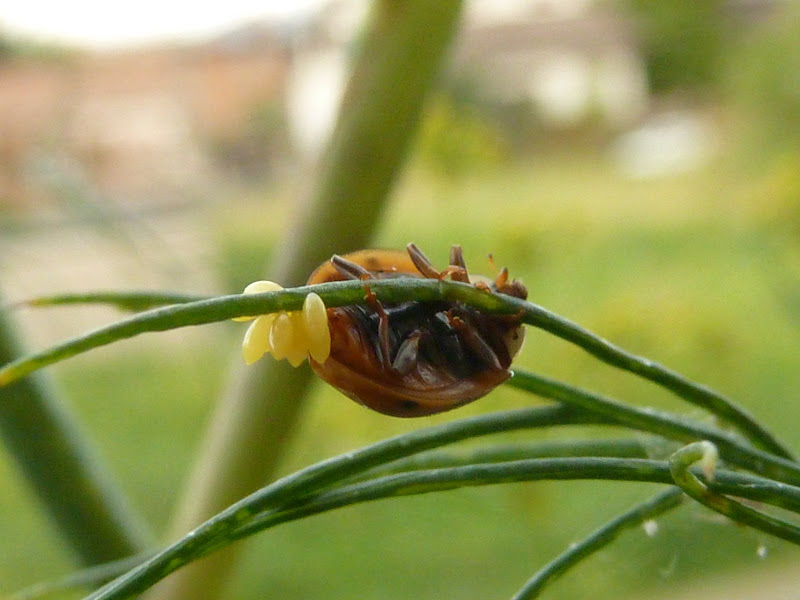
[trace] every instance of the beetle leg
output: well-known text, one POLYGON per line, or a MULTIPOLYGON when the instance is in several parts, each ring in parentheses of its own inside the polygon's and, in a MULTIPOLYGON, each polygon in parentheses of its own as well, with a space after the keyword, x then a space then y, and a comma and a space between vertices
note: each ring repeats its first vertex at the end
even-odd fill
POLYGON ((455 281, 461 281, 459 282, 469 283, 469 278, 467 268, 463 256, 461 245, 452 245, 450 252, 450 269, 456 269, 451 271, 451 279, 455 281))
POLYGON ((520 282, 516 280, 511 280, 513 281, 503 283, 503 285, 498 287, 497 291, 501 293, 523 299, 527 299, 528 292, 525 286, 520 282))
MULTIPOLYGON (((481 333, 483 338, 493 350, 501 365, 510 365, 512 361, 512 356, 506 341, 506 335, 510 328, 496 319, 497 315, 493 315, 491 319, 487 319, 477 327, 481 333)), ((519 326, 519 322, 517 322, 517 327, 519 326)))
POLYGON ((445 366, 460 377, 466 377, 470 374, 467 365, 468 361, 465 352, 464 344, 460 340, 456 331, 452 326, 447 312, 443 311, 435 314, 434 318, 431 323, 433 330, 433 335, 428 339, 434 343, 426 344, 425 351, 431 363, 438 366, 445 366))
POLYGON ((459 317, 448 314, 450 323, 470 350, 482 361, 494 370, 504 370, 497 355, 488 343, 475 328, 459 317))
POLYGON ((334 254, 330 260, 335 269, 343 276, 347 279, 361 280, 372 279, 373 277, 369 271, 359 265, 348 260, 338 255, 334 254))
POLYGON ((407 246, 407 250, 412 261, 421 274, 427 278, 436 279, 440 279, 441 274, 417 246, 413 243, 409 243, 407 246))
POLYGON ((465 269, 459 266, 451 265, 446 268, 439 274, 438 278, 441 282, 449 275, 453 281, 457 281, 467 283, 469 283, 469 278, 467 273, 465 269))
POLYGON ((394 359, 392 362, 392 366, 395 371, 401 375, 405 375, 412 371, 416 365, 419 354, 420 340, 423 333, 417 330, 411 333, 403 342, 400 346, 394 359))
POLYGON ((512 314, 493 315, 493 319, 494 319, 507 325, 519 325, 522 319, 525 315, 525 309, 521 309, 516 312, 512 314))
POLYGON ((468 282, 468 278, 466 268, 460 265, 451 265, 441 272, 437 270, 429 260, 415 244, 409 243, 407 248, 410 258, 420 273, 426 278, 435 279, 442 281, 449 275, 455 281, 468 282))
POLYGON ((391 358, 391 351, 389 321, 389 317, 380 301, 368 285, 364 283, 367 305, 375 311, 378 316, 378 340, 381 352, 381 362, 387 368, 392 369, 391 358))

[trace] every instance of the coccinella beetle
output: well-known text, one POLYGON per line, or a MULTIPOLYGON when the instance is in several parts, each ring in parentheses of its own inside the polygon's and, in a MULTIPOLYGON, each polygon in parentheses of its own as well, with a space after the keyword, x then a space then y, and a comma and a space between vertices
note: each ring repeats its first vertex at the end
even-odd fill
POLYGON ((322 364, 308 357, 312 368, 320 377, 355 401, 383 414, 401 417, 417 417, 446 411, 476 400, 510 377, 509 365, 523 343, 524 333, 520 315, 487 315, 464 304, 445 301, 429 302, 414 301, 383 305, 368 288, 371 279, 407 277, 442 279, 448 276, 455 281, 468 282, 490 293, 498 292, 525 299, 528 291, 519 281, 509 281, 505 267, 494 280, 469 276, 460 246, 451 247, 450 266, 439 272, 414 244, 408 244, 407 253, 395 250, 363 250, 342 256, 335 255, 316 269, 307 284, 356 279, 364 281, 367 292, 367 304, 327 309, 331 340, 330 356, 322 364))

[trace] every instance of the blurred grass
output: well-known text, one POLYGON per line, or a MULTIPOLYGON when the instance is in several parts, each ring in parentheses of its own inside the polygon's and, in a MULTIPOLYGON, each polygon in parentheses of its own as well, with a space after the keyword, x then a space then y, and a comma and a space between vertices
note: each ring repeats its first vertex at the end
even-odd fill
MULTIPOLYGON (((799 337, 796 317, 776 293, 776 264, 796 268, 797 244, 781 230, 774 203, 762 203, 764 190, 726 163, 674 177, 643 181, 624 180, 598 155, 578 153, 542 157, 456 179, 435 179, 424 169, 412 168, 399 185, 379 238, 381 246, 401 247, 413 239, 436 264, 444 265, 451 243, 462 243, 471 270, 489 272, 488 253, 528 285, 531 300, 572 319, 628 349, 657 360, 738 400, 791 445, 800 446, 797 352, 799 337)), ((506 486, 395 500, 316 517, 257 537, 237 582, 237 598, 501 598, 510 596, 538 567, 577 538, 653 491, 649 486, 579 483, 506 486)), ((63 365, 58 371, 78 410, 129 493, 156 526, 162 527, 183 481, 231 353, 243 332, 231 323, 216 343, 197 347, 161 346, 157 335, 107 359, 102 353, 63 365)), ((718 521, 694 506, 664 519, 656 541, 633 533, 548 590, 549 598, 573 598, 590 588, 597 597, 618 597, 642 588, 655 591, 714 570, 753 566, 761 536, 718 521)), ((383 437, 456 416, 451 414, 420 421, 392 420, 367 411, 320 384, 284 472, 383 437)), ((71 568, 52 531, 30 507, 23 486, 1 462, 0 526, 8 552, 0 558, 0 593, 71 568)), ((657 389, 602 365, 574 348, 531 329, 519 364, 628 401, 698 414, 657 389)), ((217 229, 224 280, 234 292, 253 277, 252 265, 261 265, 286 223, 277 199, 265 224, 263 202, 247 204, 234 217, 211 219, 217 229)), ((532 399, 514 390, 503 389, 459 411, 460 416, 515 406, 532 399)), ((780 561, 782 543, 773 542, 769 560, 780 561)), ((547 438, 578 433, 560 431, 535 434, 547 438)))

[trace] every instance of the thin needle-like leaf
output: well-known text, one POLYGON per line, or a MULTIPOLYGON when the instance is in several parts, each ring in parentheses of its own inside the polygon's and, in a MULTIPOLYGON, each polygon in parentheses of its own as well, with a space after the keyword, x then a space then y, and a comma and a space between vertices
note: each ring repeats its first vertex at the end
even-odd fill
POLYGON ((20 590, 8 596, 5 600, 36 600, 56 594, 79 589, 91 589, 110 581, 140 564, 152 556, 154 552, 144 552, 132 556, 101 564, 77 571, 66 576, 52 581, 41 582, 20 590))
MULTIPOLYGON (((648 449, 659 444, 658 440, 620 439, 599 439, 595 440, 563 440, 516 444, 499 444, 462 451, 438 451, 426 452, 389 464, 388 469, 378 471, 383 475, 392 472, 459 466, 483 462, 504 462, 529 458, 576 456, 624 456, 642 458, 646 457, 648 449)), ((33 600, 66 590, 98 586, 130 570, 151 557, 155 553, 145 553, 76 572, 57 580, 36 584, 12 594, 7 600, 33 600)), ((368 471, 362 477, 375 477, 379 473, 368 471)))
MULTIPOLYGON (((141 565, 88 596, 86 600, 121 600, 142 592, 185 564, 211 553, 232 542, 276 525, 345 506, 387 498, 436 492, 468 486, 481 486, 501 483, 548 480, 605 480, 651 482, 673 485, 669 462, 644 459, 593 458, 573 458, 535 459, 400 473, 320 492, 310 497, 296 497, 277 509, 265 512, 261 499, 255 494, 206 522, 188 535, 141 565)), ((776 484, 755 476, 719 470, 711 487, 715 492, 731 494, 800 512, 800 487, 776 484)))
POLYGON ((137 312, 160 306, 198 301, 210 298, 212 296, 171 292, 140 291, 102 291, 48 295, 31 298, 9 304, 9 308, 18 308, 25 307, 40 308, 53 306, 99 304, 112 306, 122 310, 137 312))
MULTIPOLYGON (((692 465, 705 459, 710 448, 716 453, 713 445, 706 440, 688 445, 675 452, 670 459, 670 470, 676 484, 682 488, 694 500, 734 521, 796 544, 800 544, 800 526, 753 509, 713 489, 713 480, 704 483, 689 469, 692 465)), ((707 477, 717 475, 709 471, 707 477)))
POLYGON ((300 498, 367 470, 420 452, 467 439, 509 431, 558 425, 607 423, 607 419, 573 408, 561 406, 546 406, 477 416, 420 430, 385 440, 372 445, 322 462, 292 474, 264 488, 231 506, 205 525, 195 530, 195 536, 182 539, 172 551, 180 554, 196 548, 195 539, 202 539, 202 532, 210 529, 216 534, 235 529, 258 512, 279 506, 296 498, 300 498))
MULTIPOLYGON (((520 314, 523 322, 540 328, 576 344, 599 359, 663 386, 689 402, 703 407, 734 425, 755 444, 778 456, 791 459, 793 454, 746 411, 707 387, 693 382, 653 361, 629 353, 570 321, 534 304, 500 294, 490 294, 467 284, 426 279, 399 278, 371 282, 370 287, 380 300, 387 303, 415 300, 426 301, 439 300, 458 301, 489 313, 520 314)), ((307 294, 312 291, 318 294, 327 306, 340 306, 365 302, 363 283, 351 281, 300 287, 262 294, 227 296, 151 310, 11 363, 0 369, 0 387, 35 370, 85 351, 142 333, 221 321, 234 317, 288 310, 299 310, 307 294)))
POLYGON ((721 449, 725 459, 761 474, 794 484, 800 484, 800 464, 768 453, 750 446, 742 439, 725 431, 665 412, 631 406, 534 373, 517 369, 508 385, 557 401, 603 415, 622 425, 660 435, 678 441, 688 442, 705 439, 713 441, 721 449))
POLYGON ((649 500, 636 506, 608 522, 583 539, 573 544, 565 551, 541 569, 513 596, 512 600, 529 600, 538 596, 545 586, 585 559, 605 548, 622 533, 679 506, 685 498, 681 488, 672 488, 658 494, 649 500))
POLYGON ((675 449, 674 444, 658 438, 649 440, 631 439, 591 439, 585 440, 575 439, 506 444, 497 443, 483 447, 423 452, 364 473, 358 477, 365 479, 391 473, 483 463, 505 462, 530 458, 595 456, 618 457, 647 458, 651 449, 659 447, 675 449))

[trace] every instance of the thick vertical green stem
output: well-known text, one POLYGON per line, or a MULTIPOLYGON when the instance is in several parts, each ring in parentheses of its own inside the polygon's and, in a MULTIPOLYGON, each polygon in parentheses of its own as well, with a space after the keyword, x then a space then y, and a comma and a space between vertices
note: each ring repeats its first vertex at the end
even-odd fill
MULTIPOLYGON (((35 374, 0 389, 0 433, 9 453, 28 480, 57 526, 59 531, 85 564, 90 565, 130 555, 145 548, 147 537, 145 524, 128 504, 92 452, 70 413, 56 401, 42 374, 35 374)), ((9 361, 23 353, 8 320, 0 312, 0 363, 9 361)))
MULTIPOLYGON (((320 166, 317 180, 288 235, 276 263, 267 274, 287 287, 303 283, 314 268, 335 252, 345 252, 367 245, 376 228, 392 184, 398 174, 414 134, 424 100, 456 28, 462 0, 378 0, 374 4, 348 86, 336 128, 320 166)), ((172 530, 177 536, 262 485, 272 475, 304 408, 303 397, 310 381, 310 371, 267 360, 255 367, 238 369, 232 386, 222 400, 172 530)), ((199 600, 217 597, 234 558, 229 551, 207 559, 167 580, 156 593, 161 600, 188 598, 199 600)))

